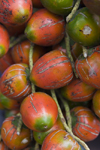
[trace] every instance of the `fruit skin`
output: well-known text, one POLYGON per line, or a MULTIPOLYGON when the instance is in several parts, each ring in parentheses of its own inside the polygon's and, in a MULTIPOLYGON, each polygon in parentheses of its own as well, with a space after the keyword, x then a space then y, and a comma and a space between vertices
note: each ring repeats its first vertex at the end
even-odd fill
POLYGON ((74 107, 71 111, 72 121, 72 127, 73 125, 72 129, 73 133, 82 140, 86 142, 92 141, 93 140, 97 138, 100 132, 100 125, 99 121, 90 109, 86 107, 80 106, 76 106, 78 107, 74 107))
POLYGON ((58 43, 64 38, 65 32, 65 22, 63 17, 58 15, 56 15, 50 12, 44 8, 42 9, 40 9, 34 13, 28 22, 26 27, 25 29, 25 33, 28 39, 32 42, 38 45, 45 46, 51 46, 58 43))
POLYGON ((34 93, 33 93, 26 97, 22 102, 20 108, 20 112, 22 116, 22 120, 25 125, 30 129, 36 131, 41 132, 49 130, 55 123, 57 119, 58 115, 58 109, 56 103, 52 97, 45 93, 41 92, 36 92, 34 93))
POLYGON ((69 83, 72 79, 73 77, 73 73, 71 64, 68 58, 65 53, 64 53, 59 50, 54 50, 52 51, 51 51, 47 53, 37 60, 37 61, 34 65, 32 71, 30 75, 30 81, 34 83, 37 86, 44 89, 56 89, 64 86, 69 83))
POLYGON ((76 78, 72 80, 69 84, 65 86, 60 89, 61 94, 65 99, 75 102, 82 102, 86 101, 91 100, 96 90, 95 89, 95 88, 90 86, 82 81, 83 80, 77 79, 76 78))
POLYGON ((29 68, 27 64, 21 63, 17 64, 14 64, 7 68, 4 72, 1 77, 0 84, 0 89, 2 94, 9 98, 17 100, 21 100, 29 94, 31 93, 31 85, 29 80, 28 79, 29 68))
POLYGON ((30 0, 13 0, 15 1, 9 0, 0 0, 0 22, 6 24, 14 26, 15 25, 19 25, 23 24, 28 21, 32 14, 33 7, 32 6, 32 1, 30 0))
POLYGON ((97 20, 94 19, 94 15, 87 9, 89 8, 84 7, 80 9, 76 12, 76 13, 72 19, 68 24, 67 22, 66 29, 70 37, 76 42, 84 46, 88 46, 91 47, 99 45, 100 41, 100 28, 98 24, 97 25, 97 20))
POLYGON ((100 90, 97 90, 94 95, 93 98, 92 103, 92 107, 96 115, 100 118, 100 90))
POLYGON ((9 48, 10 41, 8 32, 4 26, 0 24, 0 58, 1 58, 8 52, 9 48))
POLYGON ((64 130, 56 130, 52 132, 45 138, 45 139, 42 145, 42 146, 41 150, 52 150, 50 149, 57 150, 63 150, 61 149, 66 150, 70 150, 74 148, 74 150, 81 150, 81 148, 79 144, 75 141, 69 133, 64 130))
POLYGON ((33 136, 35 140, 38 144, 42 145, 43 142, 46 136, 50 133, 55 130, 60 130, 60 129, 64 130, 65 129, 59 117, 59 115, 55 124, 54 124, 52 128, 51 128, 45 132, 39 132, 33 131, 33 136))
MULTIPOLYGON (((29 52, 31 44, 29 40, 26 40, 16 45, 12 48, 10 52, 11 52, 11 54, 12 58, 15 63, 25 63, 29 65, 29 52)), ((44 54, 45 54, 45 50, 46 51, 44 47, 38 45, 34 45, 33 56, 33 63, 35 63, 39 58, 40 57, 44 54)))
POLYGON ((50 11, 55 14, 67 16, 71 11, 73 7, 74 3, 74 0, 64 0, 58 1, 60 0, 52 0, 54 1, 50 0, 46 1, 48 0, 40 0, 44 7, 50 11))
POLYGON ((96 14, 99 15, 100 15, 100 1, 98 0, 89 0, 91 1, 87 0, 82 0, 84 4, 91 12, 96 14))
POLYGON ((30 130, 28 128, 22 127, 20 135, 17 135, 17 129, 15 124, 13 124, 14 120, 15 120, 15 116, 11 116, 11 117, 6 118, 3 123, 1 129, 1 135, 4 142, 10 149, 21 150, 26 147, 28 146, 31 141, 30 130))
POLYGON ((99 70, 100 66, 100 50, 95 50, 98 48, 96 47, 94 48, 91 50, 90 50, 87 58, 83 58, 83 57, 81 54, 80 57, 76 60, 75 65, 76 71, 80 79, 87 84, 97 89, 100 89, 100 68, 99 70))

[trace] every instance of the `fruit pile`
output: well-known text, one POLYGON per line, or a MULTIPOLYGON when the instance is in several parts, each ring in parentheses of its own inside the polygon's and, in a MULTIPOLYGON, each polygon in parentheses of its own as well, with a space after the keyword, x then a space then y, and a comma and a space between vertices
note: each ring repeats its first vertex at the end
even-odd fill
POLYGON ((0 70, 1 74, 0 81, 0 109, 5 110, 5 119, 2 124, 0 131, 0 150, 68 150, 90 150, 86 143, 95 139, 99 136, 100 132, 100 65, 100 10, 99 12, 100 4, 100 0, 64 0, 60 1, 56 0, 0 0, 0 70))

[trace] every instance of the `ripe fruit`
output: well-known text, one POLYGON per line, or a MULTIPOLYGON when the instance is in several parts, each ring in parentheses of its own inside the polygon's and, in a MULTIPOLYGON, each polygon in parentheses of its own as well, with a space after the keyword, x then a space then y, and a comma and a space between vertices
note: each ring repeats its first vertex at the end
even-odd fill
POLYGON ((95 92, 95 88, 94 88, 83 82, 81 81, 83 80, 77 79, 73 79, 69 84, 61 88, 60 91, 62 95, 64 98, 74 102, 82 102, 87 101, 92 99, 93 95, 95 92))
POLYGON ((46 131, 52 127, 55 123, 57 119, 58 115, 58 109, 56 104, 53 98, 47 94, 42 92, 36 92, 34 93, 33 93, 28 96, 23 100, 21 104, 20 111, 22 116, 22 120, 25 125, 32 130, 40 132, 46 131))
POLYGON ((33 7, 32 6, 32 1, 30 0, 25 1, 27 0, 13 0, 15 1, 9 0, 4 1, 6 0, 0 0, 0 22, 6 24, 14 26, 12 25, 18 25, 23 24, 28 21, 32 14, 33 7))
POLYGON ((86 107, 80 106, 76 106, 78 107, 74 107, 71 111, 72 120, 73 132, 73 133, 82 140, 86 142, 88 142, 94 140, 99 134, 100 128, 99 121, 90 109, 86 107))
POLYGON ((22 127, 20 135, 17 135, 17 129, 18 121, 19 117, 12 116, 7 118, 6 118, 3 123, 1 129, 1 135, 4 142, 10 149, 21 150, 26 147, 28 146, 31 141, 30 130, 24 126, 22 127))
POLYGON ((63 150, 61 149, 65 150, 69 150, 73 149, 77 150, 81 150, 81 148, 79 144, 74 140, 76 139, 73 139, 71 135, 67 132, 64 130, 56 130, 52 132, 51 132, 45 139, 42 145, 42 149, 40 150, 48 150, 46 149, 51 150, 51 149, 56 150, 63 150))
POLYGON ((59 50, 54 50, 52 51, 51 51, 47 53, 40 58, 38 60, 34 65, 32 71, 30 75, 30 78, 31 82, 32 82, 39 87, 43 88, 44 89, 56 89, 64 86, 69 83, 72 79, 73 77, 73 73, 71 64, 67 56, 66 55, 66 54, 59 50))
POLYGON ((86 58, 84 58, 81 54, 80 57, 76 60, 75 65, 76 71, 80 79, 87 84, 97 89, 100 89, 100 68, 99 70, 100 66, 100 50, 95 50, 98 48, 94 48, 91 50, 89 50, 88 57, 86 58))
POLYGON ((58 43, 63 39, 65 32, 65 22, 63 17, 58 15, 56 15, 52 13, 45 9, 40 9, 34 13, 28 22, 25 30, 25 33, 28 39, 34 43, 38 45, 45 46, 51 46, 58 43))
POLYGON ((17 100, 21 100, 29 94, 31 93, 31 87, 29 79, 28 80, 29 70, 28 65, 23 63, 18 63, 20 64, 14 64, 7 68, 3 74, 2 74, 0 82, 0 89, 2 94, 9 98, 17 100))

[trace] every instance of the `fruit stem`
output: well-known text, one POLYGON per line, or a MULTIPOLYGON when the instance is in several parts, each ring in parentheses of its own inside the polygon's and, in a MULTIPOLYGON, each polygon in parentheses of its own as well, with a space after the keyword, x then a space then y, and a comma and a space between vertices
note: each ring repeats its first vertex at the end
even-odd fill
POLYGON ((10 43, 9 49, 10 48, 11 48, 20 42, 26 39, 26 35, 21 35, 21 36, 17 38, 17 39, 10 43))
POLYGON ((68 127, 72 130, 72 121, 70 111, 69 105, 68 105, 67 101, 64 100, 60 94, 58 94, 59 97, 62 102, 65 109, 67 122, 68 123, 68 127))
POLYGON ((86 59, 87 55, 87 51, 86 47, 82 46, 83 51, 83 55, 86 59))
POLYGON ((66 121, 64 117, 58 102, 56 95, 55 90, 51 90, 51 93, 52 97, 55 101, 57 105, 58 109, 59 116, 64 126, 64 127, 74 139, 80 143, 85 149, 86 150, 90 150, 84 141, 83 141, 74 135, 72 131, 68 126, 66 123, 66 121))
POLYGON ((19 114, 15 115, 19 117, 17 129, 17 135, 20 135, 22 125, 23 121, 22 123, 22 117, 20 113, 17 113, 19 114))
POLYGON ((68 23, 71 19, 79 7, 81 0, 77 0, 77 1, 74 6, 71 12, 66 18, 66 22, 68 23))
POLYGON ((35 145, 35 150, 39 150, 39 144, 37 142, 35 145))
MULTIPOLYGON (((30 72, 31 73, 33 66, 33 56, 34 44, 32 42, 30 46, 29 56, 29 60, 30 72)), ((35 93, 35 87, 34 83, 31 83, 32 89, 32 93, 35 93)))
POLYGON ((65 41, 66 47, 66 52, 69 59, 71 63, 72 67, 74 73, 76 78, 78 78, 78 76, 76 72, 73 58, 71 54, 70 45, 70 39, 68 34, 67 33, 66 31, 65 41))

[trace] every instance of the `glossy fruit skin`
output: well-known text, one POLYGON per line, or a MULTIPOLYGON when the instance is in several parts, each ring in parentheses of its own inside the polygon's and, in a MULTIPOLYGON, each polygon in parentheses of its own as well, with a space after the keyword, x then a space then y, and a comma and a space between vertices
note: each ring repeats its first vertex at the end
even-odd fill
POLYGON ((72 130, 74 134, 82 140, 86 142, 92 141, 92 140, 96 139, 100 132, 99 133, 100 129, 100 126, 99 121, 90 109, 86 107, 80 106, 78 106, 74 108, 71 111, 72 119, 73 123, 73 127, 72 130), (74 119, 75 117, 75 121, 74 123, 74 119))
POLYGON ((98 0, 89 0, 91 1, 87 0, 82 0, 85 6, 89 9, 90 9, 91 12, 96 14, 99 15, 100 15, 100 1, 98 0))
POLYGON ((0 0, 0 13, 1 11, 0 16, 0 22, 6 24, 13 25, 11 26, 23 24, 28 21, 32 14, 32 9, 33 11, 32 5, 32 1, 30 0, 25 1, 27 0, 20 0, 22 1, 18 0, 13 0, 15 1, 10 0, 4 1, 6 0, 0 0))
POLYGON ((99 45, 100 41, 100 28, 97 23, 97 22, 94 18, 93 14, 87 9, 89 8, 84 7, 80 9, 79 9, 74 17, 66 26, 67 31, 70 37, 76 42, 84 46, 88 46, 91 47, 99 45))
POLYGON ((40 0, 44 7, 50 11, 55 14, 67 16, 71 11, 73 7, 74 3, 74 0, 61 0, 63 1, 53 0, 54 1, 50 0, 46 1, 47 0, 40 0))
POLYGON ((100 89, 100 83, 99 85, 100 81, 100 68, 99 70, 100 66, 100 50, 96 50, 96 48, 94 48, 88 56, 89 57, 85 58, 81 57, 76 60, 75 65, 76 71, 80 79, 87 84, 97 89, 100 89))
POLYGON ((50 12, 44 8, 42 9, 40 9, 34 13, 28 22, 25 30, 25 33, 28 39, 32 42, 38 45, 45 46, 50 46, 54 45, 58 43, 64 38, 65 30, 65 22, 63 17, 62 16, 56 15, 50 12))
POLYGON ((32 71, 30 75, 30 79, 32 83, 33 82, 37 86, 44 89, 56 89, 64 86, 70 82, 72 80, 73 76, 72 67, 70 62, 68 58, 65 53, 64 53, 59 50, 55 50, 51 51, 47 53, 40 58, 38 60, 34 65, 32 71))
MULTIPOLYGON (((26 40, 14 46, 11 50, 11 54, 12 58, 15 63, 25 63, 29 65, 29 52, 31 44, 29 40, 26 40)), ((45 50, 46 51, 44 47, 38 45, 34 45, 33 56, 33 63, 35 63, 39 58, 40 57, 44 54, 45 54, 45 50)))
POLYGON ((42 145, 42 146, 41 150, 52 150, 50 149, 57 150, 63 150, 61 149, 66 150, 71 150, 73 148, 75 150, 81 150, 81 148, 79 144, 75 141, 69 133, 64 130, 56 130, 52 132, 45 138, 45 139, 42 145))
POLYGON ((22 120, 27 127, 32 130, 40 132, 45 131, 46 131, 52 127, 55 123, 57 119, 58 115, 58 110, 57 105, 52 97, 45 93, 41 92, 37 92, 33 93, 28 96, 22 101, 20 109, 20 112, 22 116, 22 120))
POLYGON ((94 95, 93 98, 92 103, 92 107, 96 115, 100 118, 100 90, 97 90, 94 95))
POLYGON ((35 140, 38 144, 42 145, 43 142, 46 136, 50 133, 55 130, 60 130, 60 129, 64 130, 65 129, 59 117, 59 115, 55 124, 54 124, 52 128, 51 128, 45 132, 39 132, 33 131, 33 136, 35 140))
POLYGON ((24 128, 24 126, 21 130, 21 131, 20 135, 17 135, 17 133, 16 126, 13 124, 14 116, 13 116, 6 118, 3 123, 1 129, 1 135, 4 142, 10 149, 20 150, 28 146, 31 141, 30 130, 28 128, 24 128))
POLYGON ((65 86, 60 89, 61 94, 65 99, 75 102, 82 102, 86 101, 91 100, 96 90, 95 89, 95 88, 90 86, 82 81, 83 80, 77 79, 76 78, 72 80, 69 84, 65 86))
POLYGON ((1 58, 0 59, 0 73, 2 74, 7 68, 13 64, 14 64, 14 62, 10 53, 10 50, 8 50, 8 52, 1 58))
POLYGON ((2 94, 9 98, 17 100, 20 100, 27 96, 27 95, 31 93, 31 88, 30 81, 26 78, 28 78, 28 74, 27 73, 29 70, 28 65, 23 63, 19 63, 21 64, 14 64, 7 68, 3 74, 2 74, 0 82, 0 89, 2 94))
POLYGON ((8 51, 10 42, 9 35, 6 29, 3 25, 0 24, 0 58, 2 58, 8 51))

